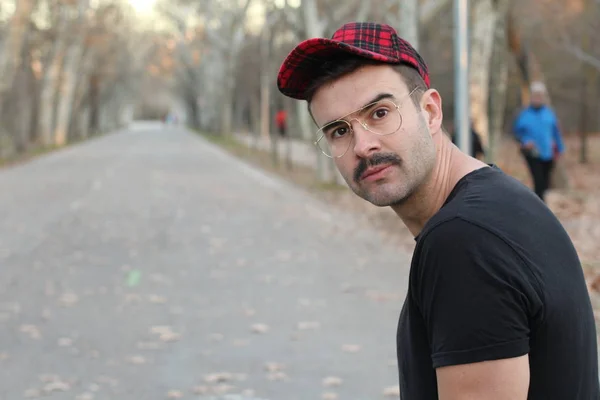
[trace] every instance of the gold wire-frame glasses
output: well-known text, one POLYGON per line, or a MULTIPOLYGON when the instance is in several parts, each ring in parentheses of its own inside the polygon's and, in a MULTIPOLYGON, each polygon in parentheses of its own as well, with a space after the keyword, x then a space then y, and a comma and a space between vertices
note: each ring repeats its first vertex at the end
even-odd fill
MULTIPOLYGON (((330 158, 340 158, 345 155, 350 147, 354 134, 354 130, 351 122, 356 121, 366 130, 379 136, 387 136, 395 133, 402 127, 403 119, 400 110, 400 105, 419 88, 414 88, 411 92, 394 101, 386 98, 366 105, 357 110, 349 113, 342 117, 323 126, 316 133, 317 139, 313 144, 318 147, 321 152, 326 156, 330 158), (359 114, 365 110, 371 108, 374 110, 380 109, 375 105, 383 105, 385 104, 392 105, 397 115, 398 122, 393 122, 394 129, 393 127, 390 132, 382 133, 372 129, 364 120, 364 117, 347 119, 347 117, 358 113, 359 114), (325 138, 325 129, 332 126, 339 125, 340 123, 345 124, 350 136, 345 148, 342 153, 338 155, 330 154, 324 149, 321 141, 325 138)), ((330 147, 327 143, 323 146, 330 147)))

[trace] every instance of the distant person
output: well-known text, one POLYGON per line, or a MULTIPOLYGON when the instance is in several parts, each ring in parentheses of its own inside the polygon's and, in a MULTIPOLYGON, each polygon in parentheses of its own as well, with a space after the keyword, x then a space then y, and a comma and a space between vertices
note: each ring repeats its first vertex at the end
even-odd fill
MULTIPOLYGON (((473 124, 471 122, 470 127, 471 142, 470 149, 470 155, 475 158, 480 159, 484 159, 485 153, 479 133, 475 129, 473 124)), ((459 141, 457 133, 455 130, 453 130, 452 139, 455 145, 459 146, 459 141)))
POLYGON ((281 137, 285 137, 287 133, 287 113, 284 109, 280 109, 276 114, 276 124, 278 132, 281 137))
POLYGON ((530 87, 531 95, 531 102, 529 106, 521 111, 515 120, 513 128, 515 136, 520 144, 521 151, 527 163, 534 185, 534 192, 544 201, 546 192, 550 185, 551 174, 556 160, 565 150, 565 148, 556 115, 547 104, 547 88, 542 82, 533 82, 530 87))
MULTIPOLYGON (((493 165, 488 165, 459 150, 444 131, 442 95, 430 84, 428 66, 418 52, 389 25, 360 22, 343 24, 330 38, 310 38, 298 44, 281 65, 277 79, 278 89, 285 95, 305 102, 316 125, 314 137, 324 156, 330 157, 353 193, 378 207, 389 207, 399 216, 416 241, 406 287, 397 287, 397 293, 407 293, 397 324, 396 336, 400 394, 402 400, 474 399, 481 400, 600 400, 596 327, 593 310, 580 261, 572 241, 556 216, 525 186, 493 165)), ((357 321, 379 339, 380 323, 357 321)), ((336 246, 346 233, 342 232, 331 242, 324 240, 322 246, 336 246)), ((356 249, 368 255, 377 248, 356 249)), ((348 319, 357 318, 349 308, 348 319)))

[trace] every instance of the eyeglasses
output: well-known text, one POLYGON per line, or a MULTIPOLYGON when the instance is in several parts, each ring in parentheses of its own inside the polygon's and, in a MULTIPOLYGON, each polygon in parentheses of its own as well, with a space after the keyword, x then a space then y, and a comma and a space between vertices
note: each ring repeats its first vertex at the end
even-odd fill
POLYGON ((329 123, 322 127, 317 131, 317 141, 313 143, 318 147, 324 155, 330 158, 340 158, 345 155, 353 141, 354 133, 351 122, 356 121, 366 130, 380 136, 384 136, 392 134, 398 131, 402 125, 403 120, 399 106, 406 98, 411 96, 418 88, 415 88, 401 99, 399 104, 389 99, 385 99, 366 105, 358 110, 354 111, 339 119, 329 123), (347 118, 356 114, 359 116, 352 118, 347 118))

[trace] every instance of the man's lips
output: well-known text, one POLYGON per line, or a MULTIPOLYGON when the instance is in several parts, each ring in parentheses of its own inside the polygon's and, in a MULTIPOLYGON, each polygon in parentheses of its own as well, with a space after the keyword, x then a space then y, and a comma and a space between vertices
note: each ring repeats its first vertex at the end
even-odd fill
POLYGON ((392 166, 388 164, 389 165, 382 165, 373 167, 366 170, 361 176, 361 180, 366 180, 370 178, 373 179, 379 178, 380 173, 382 173, 390 167, 392 166))

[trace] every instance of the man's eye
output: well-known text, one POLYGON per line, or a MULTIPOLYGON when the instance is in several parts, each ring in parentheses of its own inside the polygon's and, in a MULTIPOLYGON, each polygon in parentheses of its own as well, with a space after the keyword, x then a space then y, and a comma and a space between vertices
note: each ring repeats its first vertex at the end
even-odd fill
POLYGON ((373 120, 374 119, 380 119, 384 118, 388 115, 389 111, 386 109, 378 109, 377 111, 376 109, 372 115, 373 120))
POLYGON ((348 128, 346 127, 339 127, 335 129, 334 129, 332 133, 331 132, 331 137, 334 138, 338 137, 343 136, 348 133, 348 128))

